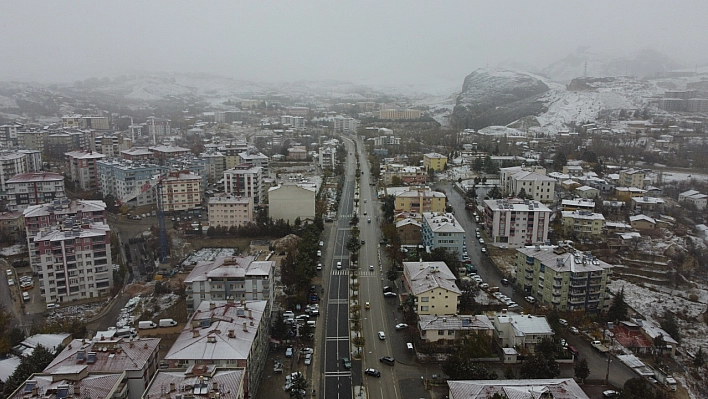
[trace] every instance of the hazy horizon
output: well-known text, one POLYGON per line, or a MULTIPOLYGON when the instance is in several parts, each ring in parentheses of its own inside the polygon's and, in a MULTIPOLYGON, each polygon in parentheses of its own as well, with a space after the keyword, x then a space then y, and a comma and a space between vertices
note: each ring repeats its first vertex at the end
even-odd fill
POLYGON ((117 3, 72 1, 57 2, 28 1, 4 4, 0 20, 0 51, 4 56, 0 80, 51 82, 68 82, 95 77, 115 76, 136 71, 157 72, 196 72, 262 82, 313 80, 337 80, 368 84, 461 84, 464 77, 477 68, 511 63, 527 65, 540 69, 584 47, 595 53, 630 54, 651 47, 690 67, 708 60, 708 28, 703 20, 708 13, 708 2, 686 1, 677 6, 661 3, 603 1, 583 3, 552 1, 529 2, 511 1, 489 3, 483 2, 453 1, 437 4, 407 1, 338 3, 316 1, 296 2, 147 2, 128 0, 117 3))

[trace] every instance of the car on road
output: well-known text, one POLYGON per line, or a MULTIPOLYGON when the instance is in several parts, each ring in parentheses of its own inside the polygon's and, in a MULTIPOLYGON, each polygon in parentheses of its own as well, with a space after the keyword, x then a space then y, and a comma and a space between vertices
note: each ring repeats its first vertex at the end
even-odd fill
POLYGON ((319 262, 316 269, 319 271, 322 270, 322 264, 320 263, 319 262))
POLYGON ((518 308, 521 306, 514 302, 512 302, 507 305, 508 309, 513 309, 518 308))
POLYGON ((480 244, 484 245, 485 243, 485 241, 481 238, 480 237, 479 242, 480 244))
POLYGON ((370 308, 370 302, 365 302, 365 309, 369 310, 370 308))
POLYGON ((563 319, 559 319, 558 322, 563 326, 568 326, 568 324, 567 320, 563 319))
POLYGON ((505 286, 508 286, 510 283, 508 279, 504 278, 505 279, 501 279, 501 284, 505 286))
POLYGON ((283 316, 284 319, 294 319, 295 316, 293 312, 291 311, 285 311, 282 316, 283 316))
POLYGON ((528 303, 533 304, 536 302, 535 298, 531 296, 527 296, 524 298, 528 303))
POLYGON ((466 254, 462 256, 463 261, 471 261, 470 257, 468 257, 470 256, 466 254))
POLYGON ((391 286, 384 286, 383 288, 383 292, 392 292, 393 290, 391 286))
POLYGON ((615 397, 619 395, 617 391, 613 390, 606 390, 604 391, 603 392, 603 397, 615 397))
POLYGON ((312 362, 312 354, 306 354, 305 357, 304 364, 306 365, 310 365, 312 362))
POLYGON ((367 213, 365 210, 364 213, 365 217, 367 214, 367 213))
POLYGON ((285 355, 286 358, 292 358, 293 356, 293 349, 292 347, 288 347, 286 350, 285 355))
POLYGON ((8 285, 10 286, 14 286, 15 284, 13 279, 8 279, 8 285))
POLYGON ((361 245, 364 245, 365 244, 365 240, 361 240, 361 245))
POLYGON ((338 261, 336 265, 337 270, 338 269, 342 269, 342 262, 340 261, 338 261))
POLYGON ((369 269, 370 271, 374 271, 374 265, 369 265, 369 269))
POLYGON ((571 333, 576 335, 579 334, 579 330, 575 327, 573 326, 569 328, 569 330, 571 333))
POLYGON ((366 368, 364 373, 367 375, 373 376, 379 378, 380 378, 381 374, 380 371, 377 370, 373 368, 366 368))
POLYGON ((367 220, 367 223, 371 223, 371 219, 369 217, 367 220))
POLYGON ((12 269, 7 269, 6 272, 7 276, 12 276, 13 274, 13 273, 12 269))
POLYGON ((350 358, 346 357, 343 357, 342 360, 343 365, 345 369, 350 370, 351 368, 352 367, 350 358))
POLYGON ((305 321, 309 320, 310 316, 307 314, 301 314, 303 315, 299 315, 294 319, 297 321, 305 321))
POLYGON ((381 340, 385 340, 386 337, 384 332, 383 331, 379 331, 378 334, 378 338, 381 340))
POLYGON ((322 241, 320 241, 319 244, 319 246, 324 246, 324 242, 322 241))
POLYGON ((22 293, 23 299, 25 301, 29 301, 30 299, 29 293, 25 291, 25 292, 22 293))
POLYGON ((395 360, 393 357, 389 356, 384 356, 379 359, 381 363, 382 363, 393 366, 395 364, 395 360))
POLYGON ((479 284, 479 286, 481 289, 488 289, 490 287, 488 283, 483 283, 479 284))
POLYGON ((396 296, 396 294, 392 292, 386 292, 383 294, 385 298, 395 298, 396 296))
POLYGON ((487 254, 487 249, 484 247, 481 248, 481 253, 483 254, 487 254))
POLYGON ((408 327, 409 326, 405 323, 400 323, 395 325, 395 329, 399 331, 404 329, 408 327))
POLYGON ((320 250, 317 251, 317 256, 320 257, 322 256, 322 251, 320 250))

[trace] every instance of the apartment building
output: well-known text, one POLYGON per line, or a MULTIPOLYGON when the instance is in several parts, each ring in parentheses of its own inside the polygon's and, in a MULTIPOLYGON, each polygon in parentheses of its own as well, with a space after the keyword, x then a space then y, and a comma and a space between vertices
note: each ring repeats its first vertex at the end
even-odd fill
POLYGON ((210 149, 198 156, 205 161, 205 173, 209 183, 215 183, 223 178, 223 173, 225 169, 226 161, 224 154, 214 149, 210 149))
POLYGON ((16 211, 12 212, 0 212, 0 234, 6 237, 9 237, 13 240, 20 240, 24 235, 25 229, 24 224, 24 220, 22 212, 16 211))
POLYGON ((179 157, 167 159, 165 163, 166 168, 173 171, 185 171, 200 176, 202 187, 206 187, 208 183, 208 160, 191 154, 187 154, 179 157))
POLYGON ((157 163, 161 165, 165 165, 168 159, 180 157, 185 155, 191 152, 189 149, 177 146, 167 145, 156 145, 148 148, 153 154, 153 160, 157 163))
POLYGON ((107 158, 119 158, 121 151, 130 149, 132 145, 132 139, 125 137, 120 133, 117 134, 97 136, 94 140, 94 150, 105 155, 107 158))
POLYGON ((208 218, 209 226, 220 226, 225 228, 238 227, 253 221, 253 199, 250 197, 237 197, 227 194, 222 194, 209 197, 208 204, 208 218))
POLYGON ((224 171, 224 192, 239 197, 249 197, 253 198, 254 206, 259 206, 265 201, 263 189, 263 176, 261 167, 247 163, 238 165, 231 169, 224 171))
POLYGON ((383 180, 386 185, 392 185, 395 177, 399 179, 401 184, 415 185, 426 184, 428 175, 424 167, 414 166, 409 166, 401 164, 387 164, 381 166, 381 175, 383 180))
POLYGON ((187 297, 187 308, 189 312, 199 308, 204 301, 223 301, 233 297, 236 301, 267 301, 272 302, 274 295, 273 285, 275 268, 275 261, 258 261, 255 256, 232 256, 228 257, 218 257, 212 261, 200 261, 185 279, 185 285, 187 297))
POLYGON ((432 213, 428 212, 422 214, 422 240, 427 252, 437 248, 444 248, 449 251, 456 252, 461 259, 466 247, 465 240, 466 236, 463 228, 451 213, 432 213))
POLYGON ((239 164, 249 163, 262 169, 262 173, 264 177, 269 175, 269 158, 263 154, 253 147, 251 147, 246 151, 244 151, 238 154, 239 158, 239 164))
POLYGON ((545 203, 549 203, 554 201, 554 192, 556 180, 545 174, 545 169, 538 167, 512 167, 500 169, 500 180, 501 184, 500 188, 504 196, 518 196, 523 190, 527 197, 531 196, 533 200, 545 203))
POLYGON ((37 262, 31 261, 32 267, 39 273, 41 296, 49 303, 64 303, 79 300, 109 296, 113 283, 113 272, 111 260, 110 227, 102 222, 94 223, 69 216, 60 221, 60 226, 41 229, 33 238, 33 245, 30 250, 37 262))
MULTIPOLYGON (((80 339, 75 339, 69 343, 63 351, 47 366, 43 372, 53 376, 55 380, 63 378, 70 381, 74 381, 79 377, 88 373, 95 373, 97 378, 103 375, 111 376, 115 373, 125 373, 120 385, 111 397, 105 394, 107 386, 98 385, 95 395, 93 390, 89 391, 92 398, 97 397, 140 399, 147 386, 159 368, 159 360, 160 338, 136 338, 128 339, 118 338, 95 341, 80 339), (105 396, 101 396, 102 391, 105 396)), ((113 378, 107 378, 108 387, 112 386, 113 378)), ((70 384, 70 389, 77 389, 70 384)), ((56 399, 61 398, 57 394, 56 399)))
POLYGON ((664 212, 665 202, 662 198, 652 197, 645 195, 642 197, 631 197, 632 209, 644 215, 652 217, 657 218, 664 212))
POLYGON ((169 368, 188 368, 197 365, 245 368, 245 381, 244 396, 251 398, 257 397, 257 391, 270 348, 269 343, 269 333, 271 309, 269 301, 247 301, 237 302, 230 298, 225 301, 203 301, 195 311, 182 332, 168 352, 164 359, 169 368))
POLYGON ((402 212, 431 213, 445 213, 447 196, 442 192, 434 191, 427 187, 412 187, 407 190, 396 195, 395 200, 395 212, 402 212))
POLYGON ((93 399, 118 399, 127 398, 128 390, 126 372, 118 371, 111 373, 86 372, 81 366, 64 373, 50 373, 42 372, 33 374, 26 380, 13 392, 6 398, 11 399, 42 399, 79 398, 82 392, 90 392, 93 399))
POLYGON ((422 228, 421 224, 418 220, 411 218, 404 218, 404 219, 397 221, 395 225, 400 241, 401 245, 420 245, 422 242, 422 228))
POLYGON ((575 311, 579 310, 591 313, 595 313, 605 310, 609 305, 609 298, 606 293, 606 288, 613 266, 589 254, 576 251, 570 247, 562 247, 538 246, 517 249, 516 260, 516 274, 515 283, 519 289, 535 298, 538 302, 562 311, 575 311))
POLYGON ((72 115, 67 115, 62 117, 62 126, 66 129, 81 129, 104 130, 109 130, 110 128, 108 117, 98 116, 87 116, 76 114, 72 115))
POLYGON ((201 206, 202 198, 202 178, 194 173, 181 171, 170 172, 162 181, 162 198, 163 208, 165 212, 171 212, 195 209, 201 206))
POLYGON ((204 364, 197 364, 184 370, 159 370, 143 393, 142 399, 158 398, 163 399, 175 399, 180 395, 191 394, 197 397, 214 398, 219 397, 220 399, 227 395, 228 399, 245 399, 245 370, 241 368, 227 367, 220 367, 204 364), (186 393, 184 387, 187 387, 186 393))
MULTIPOLYGON (((106 206, 104 202, 99 200, 69 200, 64 198, 62 199, 55 199, 52 203, 35 205, 28 206, 23 212, 25 232, 28 242, 28 246, 30 249, 34 247, 34 236, 42 229, 48 229, 58 225, 67 217, 72 217, 76 220, 87 221, 90 223, 106 223, 106 206)), ((30 263, 33 264, 40 261, 34 257, 41 254, 30 252, 30 263)), ((35 268, 33 271, 37 272, 35 268)))
POLYGON ((6 196, 8 209, 15 211, 22 211, 31 205, 36 205, 51 202, 57 198, 63 198, 66 196, 64 186, 64 176, 57 173, 47 172, 30 172, 17 174, 6 182, 6 196))
POLYGON ((505 244, 512 248, 517 248, 525 245, 544 244, 548 238, 550 217, 552 213, 548 207, 537 202, 515 198, 506 200, 484 200, 485 215, 483 227, 494 244, 505 244))
POLYGON ((118 159, 103 159, 96 162, 99 178, 99 191, 105 196, 110 194, 118 201, 133 206, 139 206, 155 204, 157 200, 156 191, 148 188, 157 176, 161 175, 164 171, 164 167, 149 163, 141 163, 118 159))
POLYGON ((422 114, 421 110, 413 109, 389 108, 383 108, 385 109, 380 109, 378 113, 379 119, 394 120, 403 120, 420 119, 422 114))
POLYGON ((161 118, 149 117, 146 123, 146 128, 148 136, 153 139, 153 143, 158 143, 157 137, 170 135, 171 131, 170 120, 161 118))
POLYGON ((219 151, 225 156, 225 170, 231 169, 238 165, 242 163, 240 160, 240 154, 249 151, 249 144, 245 141, 232 141, 225 145, 217 147, 219 151))
POLYGON ((708 202, 708 195, 699 192, 695 190, 689 190, 679 194, 678 201, 681 202, 688 202, 694 205, 696 209, 701 210, 705 209, 708 202))
POLYGON ((544 316, 525 315, 513 313, 503 310, 491 317, 491 321, 496 331, 496 338, 501 348, 518 348, 518 352, 525 354, 534 353, 536 345, 547 339, 553 339, 554 334, 553 330, 544 316))
POLYGON ((10 153, 0 153, 0 194, 7 192, 6 182, 16 175, 28 172, 27 162, 25 154, 16 152, 10 153))
POLYGON ((447 156, 437 153, 425 153, 423 159, 423 165, 426 172, 432 169, 433 171, 438 172, 442 171, 445 169, 447 162, 447 156))
POLYGON ((584 399, 590 399, 583 390, 573 378, 559 378, 555 379, 481 380, 462 380, 458 381, 448 380, 447 382, 449 389, 449 399, 485 399, 497 396, 505 397, 510 393, 519 393, 522 398, 536 397, 545 398, 584 399))
POLYGON ((35 131, 18 131, 17 136, 17 143, 18 147, 24 148, 32 150, 36 150, 43 154, 45 147, 45 143, 47 143, 49 131, 45 130, 39 130, 35 131))
POLYGON ((355 119, 350 117, 337 116, 333 118, 333 128, 335 132, 339 132, 350 133, 354 132, 358 129, 359 121, 355 119))
POLYGON ((619 180, 618 185, 628 187, 634 187, 644 189, 646 176, 643 170, 635 169, 627 169, 619 171, 619 180))
POLYGON ((314 220, 315 216, 315 206, 316 188, 313 183, 308 185, 294 184, 282 184, 268 189, 269 216, 274 220, 284 220, 292 225, 298 217, 301 221, 314 220))
POLYGON ((429 315, 436 316, 457 314, 458 307, 461 290, 456 286, 455 277, 445 262, 403 262, 403 284, 408 294, 415 296, 415 310, 418 315, 429 315))
POLYGON ((291 107, 286 107, 285 111, 288 115, 307 117, 310 112, 310 108, 308 107, 295 106, 291 107))
POLYGON ((41 172, 43 167, 42 152, 36 150, 22 149, 18 149, 16 152, 20 154, 24 154, 26 158, 27 168, 27 172, 41 172))
POLYGON ((336 154, 336 147, 332 146, 321 146, 318 151, 318 158, 320 167, 324 169, 328 169, 333 170, 336 166, 337 159, 336 154))
POLYGON ((305 118, 301 116, 283 115, 280 119, 281 124, 290 126, 295 129, 305 129, 305 118))
POLYGON ((131 161, 136 162, 152 162, 154 154, 150 151, 148 147, 132 147, 132 148, 120 151, 120 158, 131 161))
POLYGON ((472 334, 480 334, 485 335, 489 338, 488 343, 491 348, 495 330, 494 326, 486 315, 481 314, 479 315, 447 315, 441 316, 419 315, 418 328, 421 340, 431 343, 442 341, 447 341, 450 343, 458 342, 472 334))
POLYGON ((578 198, 570 199, 562 200, 561 205, 563 211, 574 211, 578 210, 589 211, 593 211, 595 207, 595 203, 592 199, 578 198))
POLYGON ((97 162, 107 156, 100 153, 89 151, 78 150, 65 153, 68 164, 69 174, 71 180, 79 190, 98 190, 99 184, 97 162))
POLYGON ((565 234, 568 235, 572 234, 580 238, 589 239, 599 239, 604 237, 606 232, 605 227, 605 218, 603 214, 599 213, 593 213, 592 211, 578 210, 576 211, 562 211, 562 226, 565 234))
POLYGON ((11 124, 4 124, 0 125, 0 148, 8 148, 17 146, 18 142, 18 129, 21 129, 23 125, 13 123, 11 124))

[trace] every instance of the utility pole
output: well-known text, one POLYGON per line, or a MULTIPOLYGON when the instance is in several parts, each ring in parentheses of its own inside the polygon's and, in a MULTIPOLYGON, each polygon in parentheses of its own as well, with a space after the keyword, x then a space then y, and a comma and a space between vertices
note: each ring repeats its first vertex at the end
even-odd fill
POLYGON ((610 349, 607 354, 608 359, 607 364, 607 368, 605 382, 607 384, 609 384, 609 375, 611 359, 612 350, 614 338, 614 335, 612 335, 611 338, 610 349))

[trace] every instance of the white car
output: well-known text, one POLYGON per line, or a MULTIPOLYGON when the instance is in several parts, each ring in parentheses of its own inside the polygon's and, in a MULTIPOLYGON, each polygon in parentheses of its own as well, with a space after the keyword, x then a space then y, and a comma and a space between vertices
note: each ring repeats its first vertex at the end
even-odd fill
POLYGON ((312 362, 312 354, 306 354, 305 357, 304 364, 306 365, 310 365, 312 362))
POLYGON ((399 331, 407 328, 409 326, 405 323, 398 323, 400 324, 396 324, 395 328, 399 331))
POLYGON ((381 340, 385 340, 386 337, 384 332, 383 331, 379 331, 378 334, 378 338, 381 340))
POLYGON ((340 261, 338 261, 336 267, 338 269, 342 269, 342 262, 340 261))
POLYGON ((559 319, 558 322, 563 326, 567 326, 568 324, 567 320, 563 319, 559 319))
POLYGON ((322 264, 320 263, 319 262, 316 268, 317 271, 318 269, 318 271, 322 270, 322 264))
POLYGON ((510 309, 516 308, 521 306, 514 302, 510 302, 512 303, 507 304, 507 307, 510 309))
POLYGON ((6 273, 8 276, 12 276, 13 275, 13 271, 11 269, 7 269, 6 272, 6 273))
POLYGON ((13 279, 8 279, 8 285, 10 286, 14 286, 15 284, 13 279))
POLYGON ((480 244, 484 245, 485 243, 483 239, 481 238, 480 237, 479 242, 480 244))
POLYGON ((319 246, 324 246, 324 242, 322 241, 320 241, 319 244, 319 246))
POLYGON ((301 353, 305 355, 309 355, 308 354, 312 355, 314 352, 313 348, 303 348, 302 350, 301 348, 301 353))

